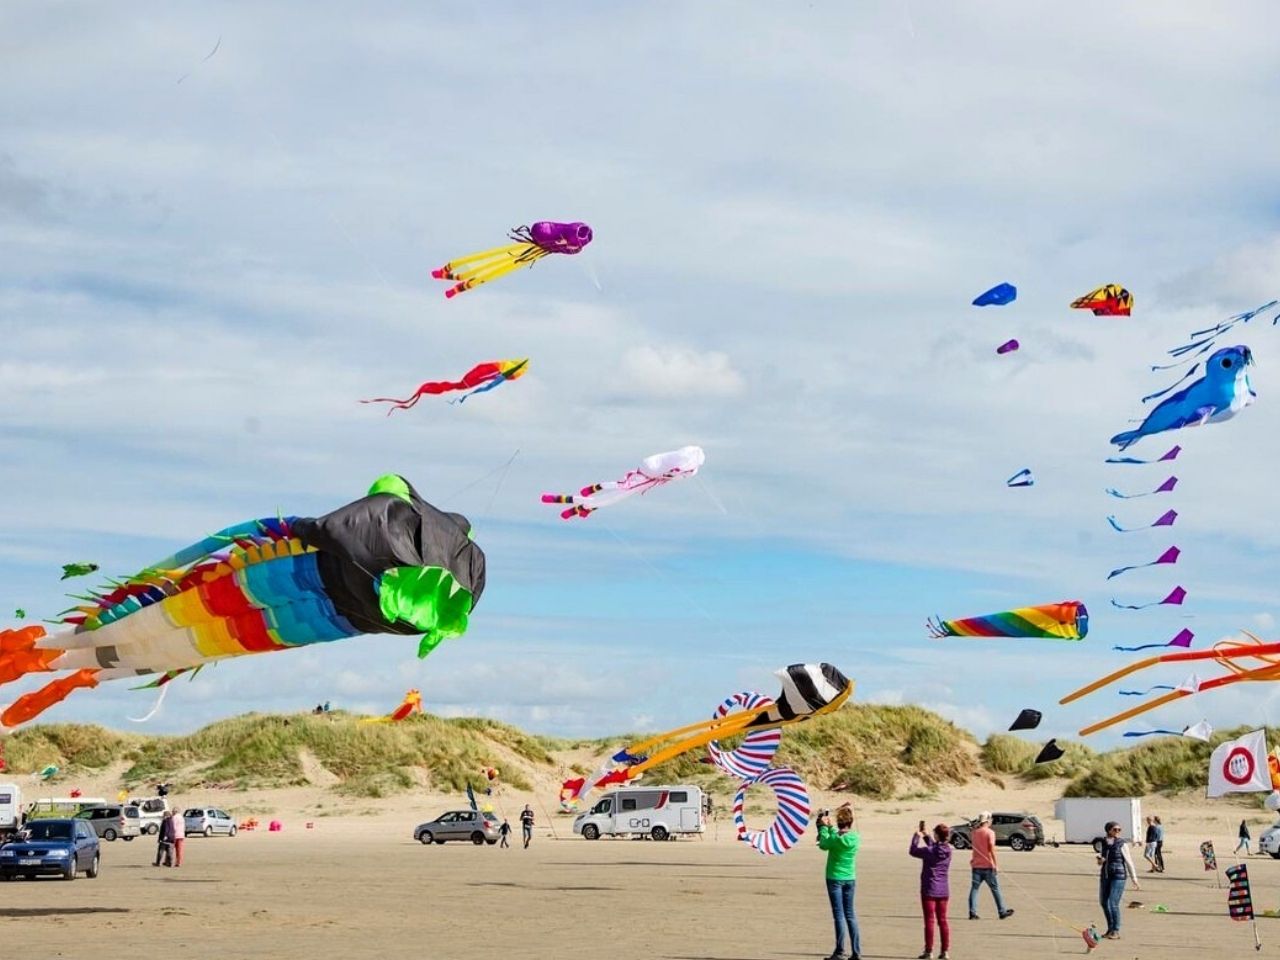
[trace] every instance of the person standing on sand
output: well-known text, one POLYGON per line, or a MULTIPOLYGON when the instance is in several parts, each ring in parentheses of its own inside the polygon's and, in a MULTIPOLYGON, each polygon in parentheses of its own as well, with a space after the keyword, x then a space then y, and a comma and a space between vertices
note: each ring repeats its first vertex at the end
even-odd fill
POLYGON ((1239 827, 1238 834, 1238 841, 1237 845, 1233 851, 1233 854, 1238 853, 1243 846, 1246 857, 1250 855, 1250 849, 1251 835, 1246 821, 1242 820, 1239 827))
POLYGON ((991 827, 992 817, 991 812, 983 811, 978 818, 978 826, 971 834, 971 868, 972 880, 968 903, 969 920, 980 920, 977 910, 978 895, 981 885, 985 883, 989 886, 993 895, 999 919, 1003 920, 1013 915, 1014 910, 1005 908, 998 880, 998 866, 995 845, 995 833, 991 827))
POLYGON ((533 832, 534 818, 534 814, 530 806, 527 803, 520 815, 520 820, 522 828, 523 845, 526 850, 531 842, 533 832))
POLYGON ((508 821, 504 819, 499 829, 501 839, 500 842, 500 847, 505 848, 509 848, 509 836, 511 832, 511 828, 508 821))
POLYGON ((1149 862, 1150 866, 1148 872, 1156 872, 1156 862, 1155 858, 1156 842, 1156 831, 1153 818, 1147 816, 1144 843, 1144 851, 1143 858, 1149 862))
POLYGON ((940 947, 939 960, 949 960, 950 930, 948 919, 949 891, 949 869, 951 861, 950 828, 943 823, 934 827, 932 840, 925 829, 925 822, 921 821, 917 832, 912 836, 909 854, 922 860, 921 871, 921 900, 924 924, 924 950, 919 956, 919 960, 930 960, 932 955, 935 921, 940 935, 940 947))
POLYGON ((174 867, 181 867, 185 842, 185 818, 177 809, 170 810, 169 816, 172 820, 172 833, 174 849, 174 867))
POLYGON ((856 857, 860 844, 860 834, 852 828, 854 819, 851 807, 847 804, 836 810, 836 826, 832 827, 829 814, 824 813, 818 820, 818 847, 827 852, 825 878, 835 928, 836 946, 828 960, 860 960, 860 938, 854 904, 856 885, 856 857), (851 952, 845 955, 844 946, 847 925, 851 952))
POLYGON ((1096 859, 1100 867, 1100 885, 1099 896, 1107 927, 1104 937, 1108 939, 1120 939, 1121 914, 1120 905, 1124 892, 1127 878, 1133 880, 1135 890, 1141 890, 1127 844, 1121 836, 1121 824, 1111 821, 1106 824, 1101 852, 1096 859))
POLYGON ((162 858, 166 867, 173 867, 173 821, 171 816, 167 815, 161 818, 157 835, 157 849, 153 866, 160 867, 162 858))
POLYGON ((1159 816, 1153 816, 1153 821, 1156 833, 1155 840, 1154 862, 1156 867, 1157 872, 1163 873, 1165 870, 1165 864, 1163 858, 1163 852, 1164 828, 1159 816))

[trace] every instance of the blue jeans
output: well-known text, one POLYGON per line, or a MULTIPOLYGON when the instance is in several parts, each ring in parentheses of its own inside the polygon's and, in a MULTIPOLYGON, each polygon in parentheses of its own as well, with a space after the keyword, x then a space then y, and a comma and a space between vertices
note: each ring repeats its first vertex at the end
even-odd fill
POLYGON ((979 889, 984 882, 990 887, 995 901, 998 915, 1003 915, 1006 911, 999 885, 997 870, 991 868, 972 868, 972 880, 968 904, 968 910, 971 917, 977 914, 977 903, 979 889))
POLYGON ((1107 926, 1107 933, 1120 932, 1121 920, 1120 903, 1124 893, 1126 884, 1126 876, 1112 877, 1103 876, 1100 880, 1100 900, 1107 926))
POLYGON ((836 939, 835 954, 844 953, 846 924, 847 925, 852 955, 860 955, 860 938, 854 906, 856 880, 839 880, 827 879, 826 884, 832 911, 836 939))

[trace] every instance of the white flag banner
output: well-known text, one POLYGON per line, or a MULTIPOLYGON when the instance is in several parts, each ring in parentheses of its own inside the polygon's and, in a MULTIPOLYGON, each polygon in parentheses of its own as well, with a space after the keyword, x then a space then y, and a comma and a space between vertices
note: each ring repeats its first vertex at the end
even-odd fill
POLYGON ((1212 753, 1209 764, 1207 797, 1214 798, 1230 793, 1267 792, 1271 790, 1265 731, 1257 730, 1219 745, 1212 753))

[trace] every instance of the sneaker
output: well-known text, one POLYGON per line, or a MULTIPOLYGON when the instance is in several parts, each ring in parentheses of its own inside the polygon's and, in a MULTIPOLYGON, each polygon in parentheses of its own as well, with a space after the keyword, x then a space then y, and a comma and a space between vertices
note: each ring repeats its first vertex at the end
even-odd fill
POLYGON ((1014 909, 1010 908, 999 914, 999 919, 1003 920, 1010 917, 1015 913, 1014 909))
POLYGON ((846 960, 846 955, 838 951, 834 951, 826 960, 846 960))
POLYGON ((917 960, 932 960, 932 953, 926 950, 919 955, 918 956, 917 960))
POLYGON ((981 919, 979 915, 975 913, 970 913, 968 917, 969 920, 979 920, 981 919))
POLYGON ((1119 932, 1111 932, 1104 934, 1104 939, 1117 940, 1121 938, 1119 932))
POLYGON ((938 960, 950 960, 949 953, 948 951, 942 951, 939 955, 938 960))

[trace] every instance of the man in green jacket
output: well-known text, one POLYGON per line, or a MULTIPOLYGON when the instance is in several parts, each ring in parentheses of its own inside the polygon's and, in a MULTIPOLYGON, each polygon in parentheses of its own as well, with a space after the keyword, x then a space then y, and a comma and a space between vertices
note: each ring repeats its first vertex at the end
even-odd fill
POLYGON ((818 818, 818 847, 827 852, 825 877, 835 928, 836 943, 834 952, 828 960, 860 960, 860 938, 854 906, 854 898, 856 883, 856 857, 860 844, 860 834, 853 829, 854 819, 851 806, 847 804, 836 810, 836 827, 831 826, 830 815, 824 814, 818 818), (844 953, 846 925, 848 930, 851 953, 844 953))

